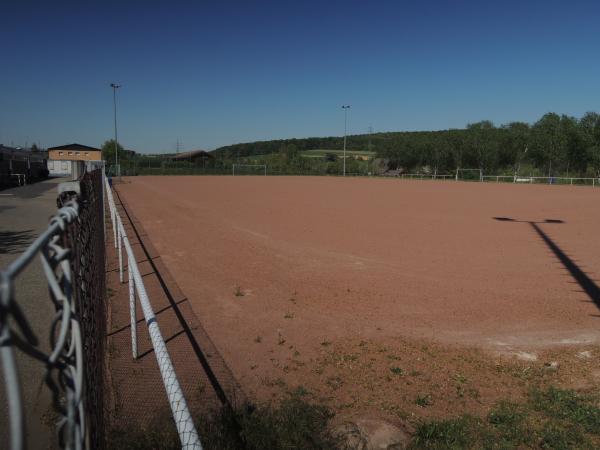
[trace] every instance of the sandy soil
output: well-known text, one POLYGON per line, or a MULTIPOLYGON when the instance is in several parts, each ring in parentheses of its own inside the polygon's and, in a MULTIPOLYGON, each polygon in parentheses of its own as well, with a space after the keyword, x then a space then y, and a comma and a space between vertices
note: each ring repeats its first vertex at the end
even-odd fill
POLYGON ((331 348, 368 342, 371 347, 405 339, 452 346, 518 355, 523 359, 533 359, 556 346, 567 348, 574 356, 573 346, 592 346, 600 339, 597 275, 600 268, 600 240, 596 235, 600 218, 600 189, 562 186, 494 184, 317 177, 135 177, 118 186, 119 192, 143 226, 210 336, 249 395, 266 396, 281 371, 281 384, 297 384, 310 379, 309 373, 331 348), (495 217, 515 219, 498 221, 495 217))

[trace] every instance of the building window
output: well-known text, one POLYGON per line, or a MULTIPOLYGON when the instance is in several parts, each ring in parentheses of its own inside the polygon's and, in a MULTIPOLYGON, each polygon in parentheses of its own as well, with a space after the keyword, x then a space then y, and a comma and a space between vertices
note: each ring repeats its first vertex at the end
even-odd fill
POLYGON ((73 155, 73 152, 68 152, 68 155, 71 156, 73 155))
POLYGON ((76 155, 80 155, 80 152, 76 152, 76 155))
POLYGON ((85 152, 85 156, 88 156, 89 154, 89 152, 85 152))
POLYGON ((62 150, 60 153, 59 151, 59 156, 62 156, 63 154, 62 150))

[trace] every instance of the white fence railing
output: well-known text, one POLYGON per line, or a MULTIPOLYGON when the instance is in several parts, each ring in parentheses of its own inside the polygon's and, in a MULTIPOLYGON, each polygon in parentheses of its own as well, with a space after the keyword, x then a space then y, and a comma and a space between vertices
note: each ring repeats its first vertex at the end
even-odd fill
POLYGON ((403 179, 407 179, 430 180, 441 180, 454 179, 455 175, 445 174, 436 174, 428 173, 430 174, 422 173, 399 173, 396 177, 403 179))
POLYGON ((585 185, 594 187, 600 184, 600 178, 568 177, 551 177, 529 176, 495 176, 483 175, 481 181, 504 182, 520 183, 539 184, 573 185, 585 185))
POLYGON ((129 286, 130 316, 132 339, 132 350, 133 358, 137 359, 136 305, 136 292, 140 302, 167 395, 183 449, 202 449, 200 440, 174 369, 167 349, 151 305, 131 246, 121 219, 117 210, 109 183, 105 177, 105 183, 115 242, 119 258, 119 275, 122 283, 124 270, 122 250, 124 246, 127 257, 127 266, 129 286))
POLYGON ((515 176, 511 176, 495 175, 497 176, 489 175, 484 175, 480 178, 482 182, 497 182, 495 183, 504 182, 516 182, 517 178, 515 176))
MULTIPOLYGON (((472 179, 469 181, 491 182, 542 184, 570 185, 600 186, 600 178, 582 177, 552 177, 530 176, 498 175, 484 175, 480 174, 476 179, 472 179)), ((398 178, 405 179, 430 180, 439 179, 443 180, 454 179, 457 181, 464 181, 464 179, 455 175, 441 174, 435 174, 403 173, 396 175, 398 178)), ((479 169, 463 169, 466 170, 479 171, 479 169)))

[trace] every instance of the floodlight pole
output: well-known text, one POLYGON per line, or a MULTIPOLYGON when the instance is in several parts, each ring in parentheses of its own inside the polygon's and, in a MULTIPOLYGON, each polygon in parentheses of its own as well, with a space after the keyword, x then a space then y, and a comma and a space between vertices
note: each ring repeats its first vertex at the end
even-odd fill
POLYGON ((114 117, 114 123, 115 145, 115 171, 118 171, 119 173, 115 173, 116 176, 120 176, 120 172, 118 161, 118 150, 117 127, 117 120, 116 97, 116 90, 122 86, 115 83, 111 83, 110 85, 113 89, 113 95, 114 117))
POLYGON ((343 152, 343 176, 347 175, 346 174, 346 150, 347 128, 347 111, 350 107, 350 105, 342 105, 342 109, 344 110, 344 131, 343 152))

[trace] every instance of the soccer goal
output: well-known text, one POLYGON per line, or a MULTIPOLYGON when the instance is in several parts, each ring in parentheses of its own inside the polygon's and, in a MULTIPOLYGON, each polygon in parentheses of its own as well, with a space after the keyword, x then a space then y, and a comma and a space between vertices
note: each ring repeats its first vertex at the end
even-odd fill
POLYGON ((267 176, 267 165, 261 164, 263 165, 255 164, 232 164, 232 176, 241 175, 262 175, 267 176))
POLYGON ((456 180, 475 181, 483 181, 483 171, 480 169, 473 169, 457 168, 455 178, 456 180))

